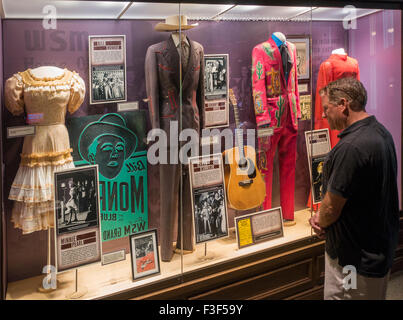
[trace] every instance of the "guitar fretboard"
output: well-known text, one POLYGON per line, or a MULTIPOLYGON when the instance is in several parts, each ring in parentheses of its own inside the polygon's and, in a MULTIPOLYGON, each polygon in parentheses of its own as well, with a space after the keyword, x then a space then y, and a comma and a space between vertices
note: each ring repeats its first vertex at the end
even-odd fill
POLYGON ((235 133, 236 137, 236 141, 238 148, 239 153, 239 157, 240 159, 244 159, 245 158, 243 142, 243 130, 240 129, 239 113, 238 110, 237 101, 234 93, 232 89, 229 89, 231 104, 233 105, 234 113, 236 128, 235 133))

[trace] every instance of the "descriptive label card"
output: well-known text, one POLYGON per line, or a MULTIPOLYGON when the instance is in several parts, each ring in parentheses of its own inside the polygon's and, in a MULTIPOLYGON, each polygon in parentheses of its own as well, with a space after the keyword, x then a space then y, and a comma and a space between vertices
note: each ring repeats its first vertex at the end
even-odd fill
POLYGON ((105 254, 102 255, 102 265, 105 265, 117 262, 122 261, 126 259, 125 251, 124 249, 118 251, 105 254))
POLYGON ((202 137, 201 140, 201 144, 202 146, 214 144, 218 144, 219 142, 219 136, 205 136, 207 137, 202 137))
POLYGON ((117 107, 118 112, 128 111, 137 110, 139 109, 139 105, 138 101, 136 101, 134 102, 119 103, 118 105, 118 109, 117 107))
POLYGON ((29 136, 35 135, 36 131, 36 127, 34 126, 16 126, 14 127, 7 127, 7 139, 14 138, 29 136))

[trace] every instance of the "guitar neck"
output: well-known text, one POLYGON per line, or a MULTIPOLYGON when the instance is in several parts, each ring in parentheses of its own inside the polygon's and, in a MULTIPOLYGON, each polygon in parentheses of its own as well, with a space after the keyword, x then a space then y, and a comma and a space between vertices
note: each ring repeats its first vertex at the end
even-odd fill
MULTIPOLYGON (((238 111, 237 100, 231 88, 230 90, 230 97, 232 105, 233 105, 236 128, 236 129, 240 129, 239 113, 238 111)), ((243 134, 242 130, 235 130, 236 134, 236 142, 238 146, 239 153, 239 157, 240 159, 244 159, 245 157, 244 153, 243 138, 243 134)))

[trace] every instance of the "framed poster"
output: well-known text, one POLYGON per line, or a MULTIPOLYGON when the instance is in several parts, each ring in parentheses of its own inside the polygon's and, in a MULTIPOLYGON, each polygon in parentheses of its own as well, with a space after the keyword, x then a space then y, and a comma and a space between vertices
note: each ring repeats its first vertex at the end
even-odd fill
POLYGON ((160 267, 158 247, 157 234, 157 229, 152 229, 146 231, 131 235, 130 238, 131 258, 132 262, 132 271, 133 281, 147 276, 158 274, 160 273, 160 267))
POLYGON ((310 61, 310 35, 296 36, 291 35, 286 37, 289 42, 293 43, 296 47, 297 57, 296 56, 297 64, 297 70, 298 80, 310 79, 311 64, 310 61))
POLYGON ((193 225, 195 236, 195 241, 197 244, 229 236, 228 225, 227 204, 225 188, 222 158, 221 153, 207 156, 189 158, 189 165, 191 188, 193 216, 193 225))
POLYGON ((309 167, 311 183, 313 205, 321 202, 323 196, 322 191, 322 174, 323 166, 326 156, 331 149, 329 133, 329 128, 324 128, 326 129, 321 129, 309 131, 305 131, 305 135, 307 150, 309 167))
POLYGON ((125 35, 117 35, 115 36, 89 36, 89 80, 90 104, 101 104, 127 101, 127 86, 126 63, 126 40, 125 35))
POLYGON ((219 54, 215 55, 207 54, 204 57, 204 108, 203 127, 205 128, 224 127, 229 126, 229 54, 219 54))
POLYGON ((57 272, 61 272, 93 263, 101 262, 100 216, 99 212, 98 167, 97 165, 75 168, 69 170, 54 172, 55 200, 54 206, 55 210, 55 232, 56 268, 57 272))
POLYGON ((299 120, 309 120, 311 119, 312 109, 311 103, 312 103, 311 95, 300 95, 300 103, 301 115, 301 119, 299 120))
POLYGON ((71 146, 73 150, 72 155, 76 167, 93 164, 97 164, 99 172, 99 188, 101 223, 103 250, 103 254, 115 252, 124 248, 129 252, 129 235, 148 229, 148 190, 146 130, 146 111, 141 110, 102 114, 81 117, 74 117, 67 119, 66 124, 68 129, 71 146), (114 241, 126 237, 126 241, 114 241))
POLYGON ((284 236, 281 207, 271 209, 251 214, 235 217, 235 225, 237 241, 239 249, 284 236))

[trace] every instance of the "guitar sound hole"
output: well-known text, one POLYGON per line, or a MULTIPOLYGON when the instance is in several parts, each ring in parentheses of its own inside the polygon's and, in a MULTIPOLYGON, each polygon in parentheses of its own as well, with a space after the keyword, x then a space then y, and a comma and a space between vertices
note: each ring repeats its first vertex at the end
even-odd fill
POLYGON ((252 160, 250 159, 248 159, 249 166, 248 171, 248 176, 250 179, 254 179, 256 176, 256 169, 252 160))
POLYGON ((238 163, 239 168, 241 169, 245 169, 248 165, 248 161, 244 158, 245 159, 240 159, 238 163))

